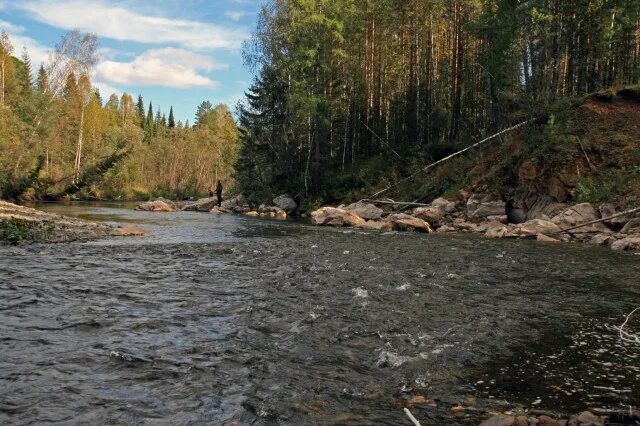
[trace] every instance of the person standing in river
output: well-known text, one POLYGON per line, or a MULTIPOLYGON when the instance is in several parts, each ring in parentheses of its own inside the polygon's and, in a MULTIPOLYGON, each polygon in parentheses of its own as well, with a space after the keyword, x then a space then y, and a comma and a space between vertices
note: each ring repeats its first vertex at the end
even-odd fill
POLYGON ((218 207, 221 207, 222 197, 222 193, 223 189, 222 184, 220 180, 218 180, 216 186, 216 191, 217 201, 218 207))

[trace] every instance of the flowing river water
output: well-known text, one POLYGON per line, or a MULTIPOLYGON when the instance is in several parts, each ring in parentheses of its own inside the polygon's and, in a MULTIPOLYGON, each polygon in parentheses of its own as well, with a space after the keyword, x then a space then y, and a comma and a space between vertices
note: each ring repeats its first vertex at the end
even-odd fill
POLYGON ((149 237, 77 243, 0 246, 0 424, 103 424, 409 424, 402 410, 405 405, 425 424, 477 424, 483 410, 523 406, 574 413, 592 407, 627 409, 640 404, 640 347, 620 342, 616 328, 640 301, 640 257, 582 245, 561 245, 407 233, 384 233, 312 227, 304 223, 196 213, 137 213, 125 205, 45 205, 46 210, 97 220, 135 223, 149 232, 149 237), (451 411, 451 406, 467 402, 465 411, 451 411))

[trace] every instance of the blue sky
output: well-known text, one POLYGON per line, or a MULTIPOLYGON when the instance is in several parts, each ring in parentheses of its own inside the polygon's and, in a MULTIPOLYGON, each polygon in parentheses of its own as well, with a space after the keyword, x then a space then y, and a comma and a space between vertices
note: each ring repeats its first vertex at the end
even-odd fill
POLYGON ((233 105, 242 97, 254 77, 243 66, 242 45, 254 30, 261 0, 64 0, 0 0, 0 27, 10 34, 18 57, 24 45, 31 55, 34 71, 47 59, 48 52, 66 32, 75 28, 96 33, 100 43, 100 60, 95 69, 93 80, 105 100, 114 92, 120 95, 125 92, 135 96, 142 94, 147 105, 150 100, 156 112, 159 108, 168 114, 169 108, 173 104, 176 119, 193 121, 196 106, 204 100, 233 105))

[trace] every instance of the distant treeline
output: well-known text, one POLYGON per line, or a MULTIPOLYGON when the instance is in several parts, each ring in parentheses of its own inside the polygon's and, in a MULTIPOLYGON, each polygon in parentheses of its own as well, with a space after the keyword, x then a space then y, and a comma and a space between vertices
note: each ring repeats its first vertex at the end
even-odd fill
POLYGON ((91 82, 89 75, 96 62, 97 39, 94 35, 71 32, 63 38, 49 60, 34 73, 29 55, 25 49, 19 59, 7 34, 2 32, 0 47, 0 198, 46 198, 69 195, 104 198, 141 198, 156 194, 176 197, 203 194, 219 179, 226 183, 231 181, 236 156, 238 133, 234 119, 225 105, 214 106, 206 100, 199 106, 194 124, 176 122, 172 106, 167 115, 153 108, 151 103, 146 106, 141 95, 135 99, 125 92, 120 98, 114 94, 105 100, 91 82))
POLYGON ((271 0, 262 10, 255 35, 245 50, 246 61, 259 75, 248 95, 248 103, 241 115, 242 147, 237 169, 240 184, 260 198, 271 192, 286 191, 327 198, 340 198, 355 190, 382 186, 426 163, 530 116, 543 112, 549 104, 561 98, 580 95, 603 87, 637 83, 640 75, 640 0, 271 0))

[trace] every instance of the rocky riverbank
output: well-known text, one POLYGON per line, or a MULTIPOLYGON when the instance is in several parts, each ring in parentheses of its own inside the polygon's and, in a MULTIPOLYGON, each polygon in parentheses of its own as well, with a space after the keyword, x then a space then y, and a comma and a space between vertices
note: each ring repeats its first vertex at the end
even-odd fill
POLYGON ((114 237, 137 236, 145 235, 144 231, 132 226, 117 227, 49 213, 7 202, 0 201, 0 242, 5 241, 13 243, 24 241, 62 242, 77 241, 83 241, 114 237))
POLYGON ((608 204, 594 205, 587 203, 572 205, 556 203, 548 205, 535 211, 523 212, 508 208, 505 202, 490 194, 470 194, 460 190, 459 199, 453 200, 438 198, 429 204, 416 207, 406 213, 399 213, 364 202, 360 202, 345 206, 325 207, 311 213, 313 224, 323 226, 349 226, 358 228, 387 231, 396 230, 416 230, 424 232, 449 233, 476 233, 491 238, 521 238, 536 239, 543 242, 581 242, 601 246, 608 246, 615 250, 640 251, 640 213, 619 216, 612 219, 568 230, 579 225, 600 220, 617 214, 615 208, 608 204))

